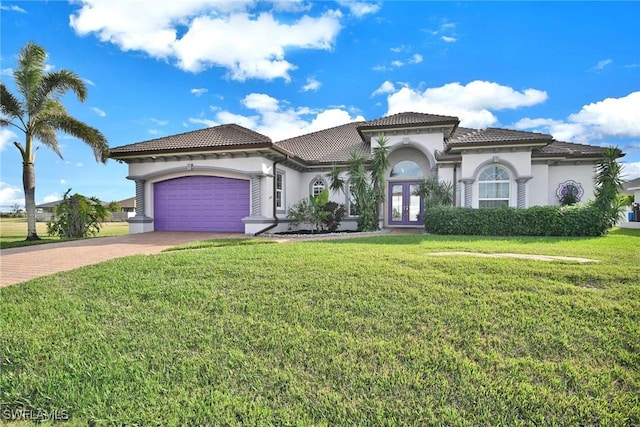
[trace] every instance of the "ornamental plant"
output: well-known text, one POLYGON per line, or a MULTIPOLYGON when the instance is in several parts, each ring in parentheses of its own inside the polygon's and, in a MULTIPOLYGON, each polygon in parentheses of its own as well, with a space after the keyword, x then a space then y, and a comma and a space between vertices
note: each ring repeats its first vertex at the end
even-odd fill
POLYGON ((47 224, 47 231, 49 235, 58 236, 61 238, 84 238, 90 235, 94 236, 99 233, 102 223, 110 217, 110 211, 95 197, 86 197, 79 194, 69 195, 71 188, 64 195, 63 199, 59 205, 55 209, 53 217, 47 224))

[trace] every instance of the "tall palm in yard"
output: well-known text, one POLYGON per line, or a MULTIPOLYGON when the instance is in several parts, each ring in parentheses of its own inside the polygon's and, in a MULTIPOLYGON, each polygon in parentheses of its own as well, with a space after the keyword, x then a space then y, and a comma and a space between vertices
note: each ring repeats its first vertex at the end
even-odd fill
POLYGON ((13 74, 19 97, 9 92, 4 83, 0 83, 0 106, 1 110, 0 126, 5 127, 11 126, 21 131, 25 136, 24 144, 14 141, 21 155, 23 164, 23 184, 28 226, 27 240, 38 240, 35 221, 35 171, 34 167, 35 155, 34 142, 37 140, 51 149, 62 158, 57 140, 56 132, 61 131, 76 137, 92 147, 97 161, 106 162, 108 154, 108 143, 100 131, 70 116, 59 99, 69 91, 73 91, 82 103, 87 97, 87 87, 78 75, 68 70, 45 72, 45 64, 47 57, 45 49, 29 41, 20 51, 17 68, 13 74))

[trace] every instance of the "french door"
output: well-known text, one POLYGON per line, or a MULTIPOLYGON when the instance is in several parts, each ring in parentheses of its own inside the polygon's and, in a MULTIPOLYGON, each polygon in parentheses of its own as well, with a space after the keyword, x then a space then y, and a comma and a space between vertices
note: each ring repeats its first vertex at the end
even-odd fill
POLYGON ((395 225, 416 226, 423 225, 423 200, 419 193, 419 182, 410 181, 404 182, 389 182, 388 207, 388 221, 389 225, 395 225))

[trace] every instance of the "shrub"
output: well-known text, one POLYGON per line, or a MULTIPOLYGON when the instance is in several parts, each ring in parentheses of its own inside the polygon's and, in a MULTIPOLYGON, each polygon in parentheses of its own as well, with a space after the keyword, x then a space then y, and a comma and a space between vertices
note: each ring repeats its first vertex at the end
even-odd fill
POLYGON ((109 218, 110 214, 107 208, 103 206, 97 198, 93 197, 88 198, 79 194, 69 195, 71 188, 64 195, 63 199, 59 205, 55 209, 53 217, 47 224, 47 231, 49 235, 56 235, 62 238, 82 238, 91 235, 96 235, 100 230, 102 222, 109 218))
POLYGON ((453 207, 438 207, 425 210, 424 214, 425 230, 430 233, 439 234, 515 236, 601 236, 609 229, 609 223, 600 210, 592 204, 587 205, 575 205, 563 207, 553 206, 536 206, 526 209, 507 208, 489 209, 480 209, 453 207))
POLYGON ((287 218, 291 219, 291 224, 297 226, 303 223, 311 223, 314 231, 328 230, 332 232, 337 230, 345 214, 345 208, 343 204, 328 201, 329 191, 325 189, 317 196, 310 196, 300 201, 288 209, 287 214, 287 218))

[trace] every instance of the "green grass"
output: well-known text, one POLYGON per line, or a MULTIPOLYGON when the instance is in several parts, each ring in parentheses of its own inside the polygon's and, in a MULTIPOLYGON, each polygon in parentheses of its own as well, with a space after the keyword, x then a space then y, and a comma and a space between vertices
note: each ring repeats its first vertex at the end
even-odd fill
MULTIPOLYGON (((64 240, 57 237, 47 236, 46 222, 36 222, 36 231, 42 240, 34 241, 25 241, 27 234, 27 224, 26 219, 0 218, 0 249, 5 249, 9 248, 59 242, 64 240)), ((100 232, 97 237, 128 234, 128 223, 124 222, 107 222, 102 225, 100 232)))
POLYGON ((235 244, 211 243, 211 247, 124 258, 0 289, 2 353, 0 401, 12 408, 20 406, 69 411, 72 425, 292 425, 451 425, 455 426, 582 425, 620 426, 640 424, 640 238, 635 232, 615 231, 603 238, 485 238, 426 236, 385 236, 357 239, 277 244, 235 244), (596 258, 598 263, 545 262, 529 260, 428 256, 431 251, 470 251, 532 253, 596 258))

